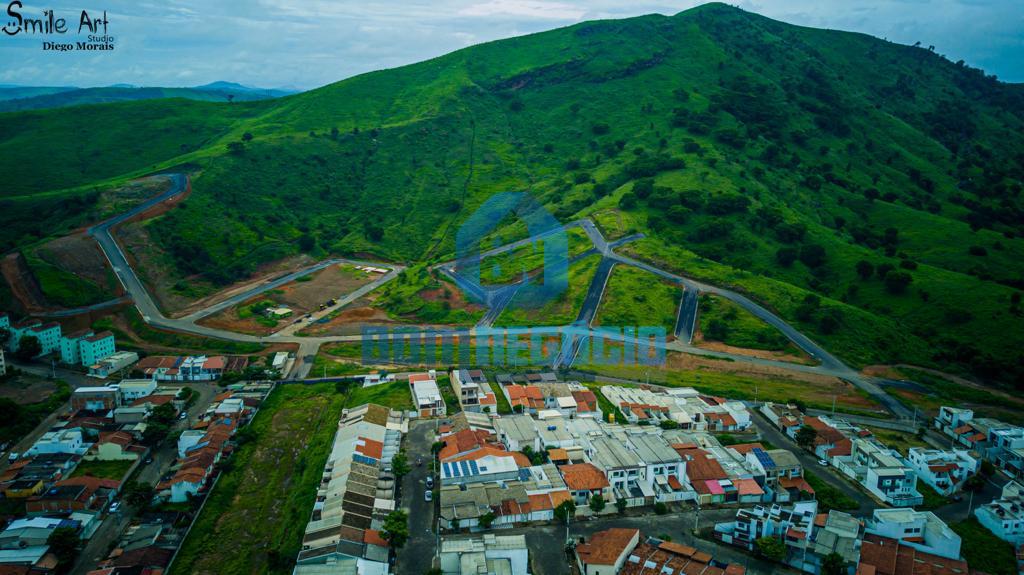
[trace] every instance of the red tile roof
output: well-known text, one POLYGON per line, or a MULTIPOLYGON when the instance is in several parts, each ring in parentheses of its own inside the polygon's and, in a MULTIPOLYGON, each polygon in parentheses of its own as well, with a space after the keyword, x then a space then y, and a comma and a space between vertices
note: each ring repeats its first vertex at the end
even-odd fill
POLYGON ((578 464, 564 465, 559 468, 567 486, 570 490, 575 491, 590 490, 590 491, 602 489, 608 487, 609 483, 604 473, 590 463, 582 463, 578 464))
POLYGON ((622 555, 631 551, 634 539, 639 540, 639 529, 613 528, 594 533, 589 542, 577 546, 576 552, 581 562, 587 565, 614 565, 622 555))
POLYGON ((856 573, 860 575, 965 575, 971 573, 980 573, 970 569, 966 561, 945 558, 917 550, 913 547, 901 544, 897 540, 872 534, 865 534, 861 550, 861 556, 856 573))

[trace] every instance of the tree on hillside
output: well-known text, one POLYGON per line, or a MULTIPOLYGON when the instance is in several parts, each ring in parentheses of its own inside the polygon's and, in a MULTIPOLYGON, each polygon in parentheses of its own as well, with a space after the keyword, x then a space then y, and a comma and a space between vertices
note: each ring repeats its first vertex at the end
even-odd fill
POLYGON ((718 319, 712 319, 709 323, 704 335, 709 339, 715 341, 724 341, 728 336, 730 330, 728 324, 722 320, 718 319))
POLYGON ((408 524, 408 517, 405 511, 399 510, 390 512, 383 523, 382 537, 395 549, 401 548, 405 544, 409 537, 408 524))
POLYGON ((805 424, 800 427, 796 435, 796 443, 803 448, 808 449, 813 445, 817 437, 817 431, 812 427, 805 424))
POLYGON ((826 259, 826 253, 823 246, 816 244, 804 244, 800 250, 800 260, 809 267, 814 268, 819 267, 825 263, 826 259))
POLYGON ((755 546, 758 553, 763 557, 771 561, 780 562, 784 561, 786 556, 786 546, 781 540, 773 537, 760 537, 755 542, 755 546))
POLYGON ((784 267, 790 267, 796 260, 798 256, 798 252, 796 248, 786 246, 778 249, 775 256, 778 263, 784 267))
POLYGON ((14 355, 20 360, 24 361, 28 361, 42 353, 42 347, 37 337, 29 335, 23 335, 18 342, 18 348, 14 355))
POLYGON ((887 291, 893 294, 900 294, 906 291, 906 288, 912 283, 913 279, 909 272, 893 270, 885 274, 884 281, 887 291))
POLYGON ((862 280, 868 280, 873 275, 874 271, 874 267, 872 263, 865 260, 861 260, 856 263, 856 273, 860 276, 862 280))

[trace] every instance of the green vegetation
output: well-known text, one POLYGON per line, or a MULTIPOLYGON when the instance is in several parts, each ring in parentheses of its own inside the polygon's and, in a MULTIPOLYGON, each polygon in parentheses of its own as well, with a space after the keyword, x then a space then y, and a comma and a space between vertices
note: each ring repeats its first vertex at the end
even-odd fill
POLYGON ((499 327, 527 327, 560 325, 572 323, 576 319, 601 259, 599 255, 591 255, 568 265, 567 269, 566 290, 560 293, 553 300, 534 305, 526 299, 530 296, 523 296, 521 291, 517 294, 493 324, 499 327))
POLYGON ((104 479, 122 480, 135 462, 134 460, 104 461, 95 460, 93 461, 82 461, 75 469, 71 477, 88 476, 104 479))
POLYGON ((993 575, 1012 575, 1017 573, 1014 549, 1010 544, 998 538, 972 517, 968 520, 950 524, 950 526, 962 539, 961 549, 964 558, 973 569, 993 575))
POLYGON ((833 509, 841 511, 850 511, 858 509, 859 505, 854 499, 827 483, 815 474, 809 470, 804 470, 804 477, 808 483, 815 490, 815 497, 819 503, 818 512, 825 513, 833 509))
MULTIPOLYGON (((1024 91, 925 48, 899 45, 864 35, 791 26, 715 2, 679 14, 581 23, 552 31, 479 45, 414 65, 365 74, 289 98, 231 105, 170 99, 89 107, 90 138, 79 138, 81 108, 0 114, 0 158, 8 183, 0 194, 0 249, 26 245, 95 215, 97 188, 165 168, 196 170, 191 198, 148 226, 184 278, 198 273, 219 286, 240 278, 264 263, 294 254, 368 254, 400 261, 433 262, 453 254, 459 224, 498 191, 525 190, 563 222, 597 213, 602 226, 622 234, 634 227, 648 236, 628 249, 645 259, 748 294, 854 365, 906 362, 974 374, 991 381, 1022 382, 1021 278, 1024 237, 1024 91), (605 214, 619 211, 622 225, 605 214)), ((426 284, 409 280, 386 301, 388 314, 427 322, 472 323, 473 314, 445 301, 414 297, 426 284)), ((528 325, 512 312, 507 323, 528 325)))
MULTIPOLYGON (((389 407, 398 410, 413 410, 412 396, 407 381, 401 380, 391 381, 370 387, 351 388, 346 402, 346 406, 356 406, 368 403, 373 403, 389 407)), ((439 378, 438 385, 442 383, 439 378)))
MULTIPOLYGON (((15 99, 0 98, 0 112, 46 109, 80 105, 166 98, 183 98, 191 100, 217 102, 234 101, 247 101, 268 99, 267 90, 248 90, 216 89, 144 87, 140 88, 124 87, 96 87, 94 88, 73 89, 65 91, 38 89, 36 93, 15 99)), ((275 95, 283 95, 279 92, 275 91, 275 95)))
POLYGON ((0 399, 0 421, 4 421, 4 425, 0 427, 0 443, 14 443, 32 431, 40 422, 70 399, 71 391, 70 387, 65 381, 56 381, 56 390, 43 401, 25 405, 21 405, 6 397, 0 399))
POLYGON ((342 408, 353 403, 356 393, 345 395, 333 393, 333 384, 279 385, 266 400, 245 433, 249 439, 231 457, 229 469, 223 472, 183 545, 171 573, 215 572, 220 573, 289 573, 301 546, 301 542, 342 408), (234 541, 237 552, 223 554, 221 541, 234 541), (282 465, 282 454, 287 454, 288 465, 282 465))
POLYGON ((26 257, 26 263, 38 281, 45 297, 48 302, 65 307, 76 307, 94 304, 113 299, 114 294, 90 281, 76 275, 46 261, 37 255, 29 253, 26 257))
MULTIPOLYGON (((257 353, 263 349, 263 345, 256 343, 236 342, 164 331, 152 327, 145 323, 135 307, 124 310, 123 314, 132 332, 140 339, 145 342, 170 348, 185 350, 194 350, 212 353, 237 354, 250 354, 257 353)), ((123 349, 136 349, 137 345, 134 339, 128 334, 119 329, 110 317, 105 317, 93 323, 92 329, 98 331, 110 331, 114 333, 118 348, 123 349)))
POLYGON ((609 277, 604 296, 598 310, 595 324, 614 328, 650 326, 663 327, 668 335, 674 333, 676 314, 682 294, 682 287, 663 280, 650 272, 633 267, 616 264, 609 277))
POLYGON ((950 503, 948 498, 938 493, 934 488, 923 482, 919 481, 917 485, 917 489, 923 495, 923 503, 916 508, 923 510, 933 510, 950 503))
POLYGON ((700 297, 699 308, 700 329, 705 340, 717 341, 736 347, 774 351, 790 350, 798 351, 784 335, 735 303, 720 297, 705 294, 700 297))
POLYGON ((394 319, 434 324, 455 325, 472 325, 482 316, 482 311, 469 307, 452 306, 459 291, 452 285, 439 279, 440 275, 438 271, 430 271, 426 265, 418 265, 406 269, 380 290, 381 298, 375 302, 373 306, 383 309, 394 319), (429 293, 433 293, 435 297, 424 297, 429 293))

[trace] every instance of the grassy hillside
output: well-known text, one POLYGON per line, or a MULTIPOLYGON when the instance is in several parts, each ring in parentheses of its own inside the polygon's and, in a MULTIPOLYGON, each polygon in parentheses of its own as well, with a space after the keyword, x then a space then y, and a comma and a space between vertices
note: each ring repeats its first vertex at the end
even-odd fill
POLYGON ((864 35, 791 26, 717 3, 678 14, 593 22, 469 48, 415 65, 367 74, 282 100, 228 105, 171 100, 0 115, 0 161, 12 184, 2 192, 24 203, 54 190, 84 198, 95 183, 188 162, 199 167, 189 201, 150 225, 154 236, 184 271, 227 283, 263 262, 294 253, 365 253, 412 263, 451 255, 457 225, 497 191, 528 191, 564 222, 593 212, 611 223, 647 232, 648 238, 630 248, 635 254, 696 277, 735 287, 769 306, 854 364, 908 361, 1008 381, 1022 379, 1024 336, 1019 305, 1024 251, 1021 182, 1024 178, 1024 90, 923 48, 897 45, 864 35))

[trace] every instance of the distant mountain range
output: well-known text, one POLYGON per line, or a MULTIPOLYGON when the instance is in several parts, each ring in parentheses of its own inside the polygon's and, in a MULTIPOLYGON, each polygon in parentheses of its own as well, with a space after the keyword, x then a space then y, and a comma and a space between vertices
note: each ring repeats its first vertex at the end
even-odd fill
POLYGON ((0 112, 31 110, 63 107, 88 104, 96 104, 162 98, 182 98, 204 101, 246 101, 270 99, 298 93, 298 90, 278 89, 265 89, 246 86, 234 82, 218 81, 201 86, 177 88, 151 87, 139 87, 128 84, 117 84, 105 87, 81 88, 70 86, 36 86, 0 85, 0 112))

